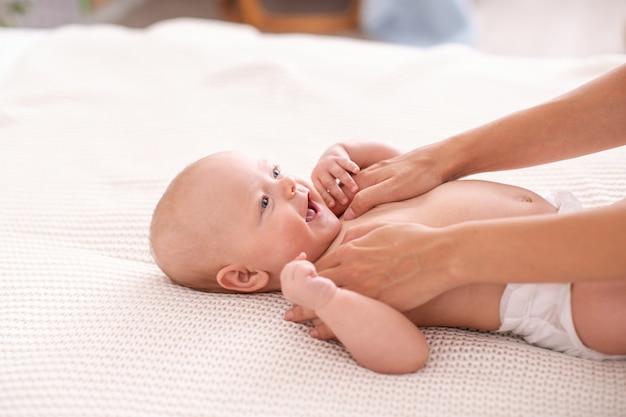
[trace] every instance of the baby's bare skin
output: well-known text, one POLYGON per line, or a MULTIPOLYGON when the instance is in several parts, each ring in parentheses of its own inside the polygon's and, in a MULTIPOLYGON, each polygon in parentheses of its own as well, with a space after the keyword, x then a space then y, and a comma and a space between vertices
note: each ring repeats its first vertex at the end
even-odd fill
POLYGON ((363 366, 374 371, 391 374, 412 373, 423 367, 428 357, 428 345, 423 333, 399 312, 391 307, 379 301, 348 290, 339 289, 330 279, 318 276, 314 265, 306 260, 306 256, 303 252, 293 261, 287 264, 281 273, 281 284, 283 293, 286 298, 311 310, 322 320, 332 323, 334 333, 352 355, 355 360, 363 366))
MULTIPOLYGON (((328 249, 327 254, 338 246, 349 228, 391 221, 406 223, 416 223, 431 227, 441 227, 466 221, 545 214, 556 214, 557 209, 538 194, 516 186, 473 180, 464 180, 445 183, 425 194, 411 199, 380 205, 354 220, 342 221, 341 232, 328 249)), ((486 285, 482 284, 456 288, 405 314, 418 326, 470 327, 485 330, 495 330, 500 327, 499 307, 500 299, 505 286, 501 284, 486 285)))

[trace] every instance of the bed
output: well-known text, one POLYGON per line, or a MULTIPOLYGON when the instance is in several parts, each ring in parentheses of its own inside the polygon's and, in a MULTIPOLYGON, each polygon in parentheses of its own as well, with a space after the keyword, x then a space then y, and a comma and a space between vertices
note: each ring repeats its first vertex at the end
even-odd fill
MULTIPOLYGON (((407 151, 557 95, 626 62, 624 54, 571 59, 537 59, 487 55, 465 46, 450 45, 421 49, 327 36, 262 34, 246 25, 177 18, 139 30, 108 25, 68 26, 53 30, 1 30, 0 41, 0 416, 559 416, 626 416, 626 362, 590 362, 532 346, 513 336, 460 329, 424 328, 432 353, 423 371, 403 376, 380 375, 359 367, 339 344, 310 339, 306 326, 285 322, 281 315, 290 304, 278 293, 249 296, 202 293, 173 284, 156 266, 149 251, 148 228, 153 208, 170 179, 192 160, 222 149, 239 149, 280 162, 283 170, 307 176, 322 151, 333 142, 351 139, 383 140, 407 151)), ((477 177, 519 185, 541 192, 568 189, 588 207, 609 204, 626 196, 626 147, 525 170, 485 174, 477 177)))

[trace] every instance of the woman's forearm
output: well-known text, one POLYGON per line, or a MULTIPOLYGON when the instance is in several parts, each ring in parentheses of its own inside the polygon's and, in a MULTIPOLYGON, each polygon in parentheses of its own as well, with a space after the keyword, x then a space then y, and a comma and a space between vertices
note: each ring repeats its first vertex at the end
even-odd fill
POLYGON ((453 266, 450 273, 457 285, 479 282, 503 283, 516 282, 571 282, 614 279, 626 279, 626 199, 612 205, 588 210, 583 212, 552 216, 536 216, 459 224, 450 228, 450 235, 458 244, 451 256, 453 266))
POLYGON ((543 104, 517 112, 448 139, 436 145, 446 157, 439 159, 447 165, 440 167, 444 178, 448 180, 460 178, 475 173, 525 167, 575 157, 626 144, 626 69, 624 65, 570 92, 543 104))
POLYGON ((360 190, 355 196, 345 212, 344 219, 350 220, 383 203, 402 200, 422 194, 443 183, 477 173, 526 167, 574 157, 626 144, 626 64, 570 92, 545 103, 523 110, 433 144, 418 148, 387 161, 376 163, 360 172, 355 178, 360 190))

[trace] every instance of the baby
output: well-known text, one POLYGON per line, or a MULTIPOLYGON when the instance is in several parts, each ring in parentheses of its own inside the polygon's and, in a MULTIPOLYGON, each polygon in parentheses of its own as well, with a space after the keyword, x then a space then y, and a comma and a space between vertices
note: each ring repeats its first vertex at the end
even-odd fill
POLYGON ((557 208, 535 193, 518 187, 484 181, 466 180, 445 183, 425 194, 408 200, 381 205, 354 220, 344 222, 339 216, 357 187, 352 175, 372 164, 399 154, 395 149, 380 143, 351 142, 333 145, 323 155, 312 173, 313 182, 287 175, 267 160, 256 160, 237 152, 224 152, 208 156, 190 165, 172 181, 155 209, 151 227, 151 244, 156 263, 174 282, 203 291, 244 293, 282 290, 287 299, 315 312, 359 363, 372 370, 385 373, 408 373, 421 368, 428 358, 428 345, 418 326, 464 327, 490 331, 513 331, 532 343, 581 357, 598 359, 619 358, 626 353, 626 283, 622 281, 577 284, 473 285, 452 290, 417 308, 401 313, 381 302, 338 287, 330 280, 318 276, 313 263, 340 243, 348 227, 390 221, 441 227, 465 221, 531 215, 555 215, 557 208))

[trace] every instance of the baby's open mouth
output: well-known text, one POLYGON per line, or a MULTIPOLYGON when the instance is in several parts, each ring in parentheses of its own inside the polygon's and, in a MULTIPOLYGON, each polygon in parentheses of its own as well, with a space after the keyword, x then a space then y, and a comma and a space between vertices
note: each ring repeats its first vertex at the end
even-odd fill
POLYGON ((305 218, 307 223, 310 222, 315 219, 319 210, 315 203, 310 199, 310 195, 309 194, 308 201, 308 205, 305 218))

